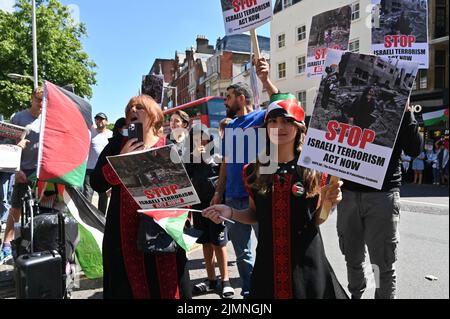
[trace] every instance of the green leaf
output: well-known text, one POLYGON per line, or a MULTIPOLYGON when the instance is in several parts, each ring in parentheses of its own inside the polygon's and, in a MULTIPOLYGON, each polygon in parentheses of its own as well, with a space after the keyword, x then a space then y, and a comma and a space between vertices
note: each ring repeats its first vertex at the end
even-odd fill
MULTIPOLYGON (((96 65, 84 51, 81 41, 87 34, 86 26, 82 24, 76 25, 70 16, 69 9, 56 0, 36 0, 38 59, 38 72, 40 85, 45 79, 59 86, 70 84, 74 85, 76 94, 82 97, 90 98, 92 94, 92 85, 96 85, 95 72, 96 65)), ((27 79, 14 81, 8 78, 8 73, 15 73, 25 75, 33 75, 31 11, 31 0, 16 0, 16 11, 9 13, 0 10, 0 113, 7 117, 30 106, 30 102, 33 83, 27 79)))

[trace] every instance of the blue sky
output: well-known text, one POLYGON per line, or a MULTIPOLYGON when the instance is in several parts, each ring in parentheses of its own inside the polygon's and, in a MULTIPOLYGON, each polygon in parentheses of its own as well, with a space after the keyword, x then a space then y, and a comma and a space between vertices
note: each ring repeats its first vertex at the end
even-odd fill
MULTIPOLYGON (((74 16, 79 16, 81 22, 85 23, 87 27, 88 37, 83 39, 84 49, 97 64, 97 85, 93 87, 93 96, 91 100, 94 115, 99 112, 105 112, 109 117, 110 122, 114 122, 118 118, 123 116, 124 109, 129 99, 138 93, 143 75, 148 73, 155 58, 173 58, 176 50, 183 51, 191 46, 195 46, 196 35, 206 35, 211 43, 215 44, 217 37, 224 37, 224 27, 220 0, 196 0, 192 1, 182 0, 165 1, 149 0, 132 0, 126 1, 108 0, 62 0, 63 5, 72 5, 74 16)), ((258 29, 258 35, 270 36, 269 24, 258 29)), ((0 2, 5 2, 10 0, 0 0, 0 2)))

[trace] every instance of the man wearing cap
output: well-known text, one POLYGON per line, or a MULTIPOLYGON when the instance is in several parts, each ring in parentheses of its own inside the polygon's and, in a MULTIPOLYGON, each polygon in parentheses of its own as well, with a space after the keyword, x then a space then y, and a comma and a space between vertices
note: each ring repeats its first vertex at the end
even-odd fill
MULTIPOLYGON (((92 128, 91 133, 91 142, 89 155, 85 179, 83 189, 83 194, 91 203, 94 192, 90 185, 90 175, 95 168, 98 159, 100 154, 108 143, 108 139, 112 138, 113 134, 111 130, 107 129, 108 119, 105 113, 100 112, 95 116, 95 120, 96 128, 92 128)), ((98 209, 105 214, 107 209, 107 193, 99 193, 98 209)))

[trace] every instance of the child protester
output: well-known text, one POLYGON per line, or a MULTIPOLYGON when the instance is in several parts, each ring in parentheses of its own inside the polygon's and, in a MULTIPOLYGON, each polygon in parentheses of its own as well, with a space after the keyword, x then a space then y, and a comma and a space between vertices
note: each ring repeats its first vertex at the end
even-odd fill
MULTIPOLYGON (((224 299, 232 299, 234 296, 234 290, 231 286, 228 273, 228 264, 227 251, 228 235, 226 226, 223 221, 217 224, 208 219, 203 217, 200 213, 194 213, 193 216, 194 227, 204 233, 196 242, 202 244, 205 263, 205 267, 207 272, 207 280, 194 286, 193 291, 193 295, 198 295, 222 289, 221 296, 224 299), (221 283, 216 279, 215 264, 216 257, 221 277, 221 283)), ((215 191, 214 178, 218 176, 218 164, 215 163, 214 157, 206 153, 207 144, 212 141, 212 137, 200 124, 191 129, 189 136, 191 155, 188 163, 185 163, 186 170, 200 199, 201 203, 193 206, 193 209, 202 210, 208 207, 215 191)))
POLYGON ((304 142, 306 131, 304 110, 292 94, 277 94, 272 97, 272 101, 267 110, 264 126, 266 130, 266 154, 273 158, 273 154, 269 154, 272 144, 277 147, 278 168, 274 174, 262 174, 260 169, 266 165, 259 161, 244 168, 244 180, 250 196, 250 207, 239 211, 223 205, 212 206, 203 211, 203 216, 221 224, 221 216, 247 224, 259 223, 258 245, 256 251, 256 260, 251 279, 250 299, 347 299, 347 295, 338 281, 326 257, 317 218, 321 209, 321 202, 329 201, 334 205, 341 201, 341 182, 320 188, 320 176, 318 172, 298 166, 297 162, 304 142))

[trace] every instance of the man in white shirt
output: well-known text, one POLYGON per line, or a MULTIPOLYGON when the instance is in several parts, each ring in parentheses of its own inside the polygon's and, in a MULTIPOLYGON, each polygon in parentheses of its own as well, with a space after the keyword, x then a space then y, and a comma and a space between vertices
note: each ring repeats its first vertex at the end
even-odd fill
MULTIPOLYGON (((90 185, 90 175, 95 168, 98 159, 100 154, 109 142, 109 138, 113 135, 111 130, 107 129, 108 119, 105 113, 98 113, 95 117, 96 128, 92 128, 91 137, 91 142, 86 174, 84 182, 83 193, 86 198, 90 201, 92 201, 93 194, 94 192, 90 185)), ((99 193, 98 209, 105 214, 107 209, 107 193, 99 193)))

